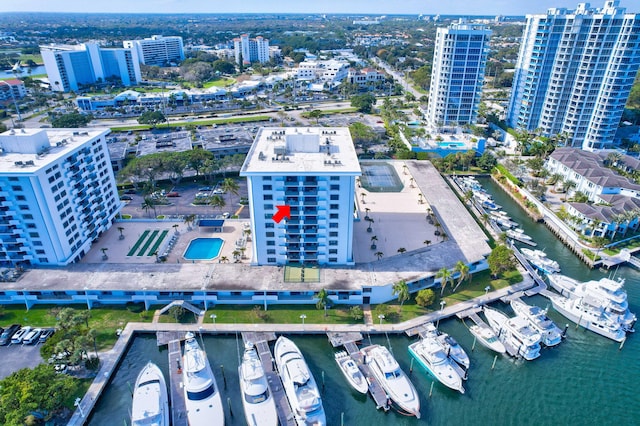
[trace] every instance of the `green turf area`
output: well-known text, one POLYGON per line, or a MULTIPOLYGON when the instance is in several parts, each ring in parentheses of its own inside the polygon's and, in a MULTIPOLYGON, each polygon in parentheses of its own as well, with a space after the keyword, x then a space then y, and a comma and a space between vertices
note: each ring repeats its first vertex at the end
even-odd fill
POLYGON ((266 323, 273 324, 283 323, 300 324, 301 320, 300 315, 306 315, 305 324, 362 324, 362 320, 355 321, 350 314, 349 306, 343 305, 337 305, 327 310, 327 317, 324 316, 324 310, 317 309, 315 305, 274 305, 268 306, 267 312, 263 310, 263 305, 216 305, 216 307, 205 312, 205 321, 210 321, 210 314, 217 314, 216 323, 251 323, 262 324, 266 323))
POLYGON ((159 230, 153 230, 148 238, 140 250, 137 254, 137 256, 143 256, 146 251, 151 244, 159 233, 159 230))
POLYGON ((220 78, 204 83, 203 86, 204 88, 217 87, 227 87, 232 85, 236 83, 236 79, 226 78, 222 77, 224 78, 220 78))
POLYGON ((139 247, 146 238, 150 231, 151 230, 145 230, 128 253, 127 256, 133 256, 139 247))
POLYGON ((286 265, 284 271, 284 282, 320 282, 320 269, 316 267, 304 267, 300 266, 286 265))
MULTIPOLYGON (((265 115, 259 115, 257 116, 238 117, 228 118, 202 119, 195 119, 189 122, 184 121, 178 122, 173 122, 168 125, 166 124, 162 124, 155 127, 159 128, 172 128, 185 126, 186 124, 201 125, 223 124, 256 122, 269 121, 272 117, 265 115)), ((132 126, 121 126, 111 127, 111 130, 119 132, 133 130, 131 131, 148 130, 153 127, 149 125, 134 125, 132 126)))
POLYGON ((163 230, 158 238, 154 244, 151 248, 148 253, 148 256, 152 256, 156 252, 169 231, 167 230, 163 230))

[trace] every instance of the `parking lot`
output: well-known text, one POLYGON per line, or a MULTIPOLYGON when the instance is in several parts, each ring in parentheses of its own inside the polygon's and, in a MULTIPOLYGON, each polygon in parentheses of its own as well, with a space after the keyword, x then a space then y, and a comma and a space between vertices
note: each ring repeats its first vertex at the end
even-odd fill
POLYGON ((3 379, 14 372, 24 368, 33 368, 43 362, 40 352, 41 344, 28 345, 16 344, 18 345, 0 346, 0 356, 3 362, 0 362, 0 379, 3 379))

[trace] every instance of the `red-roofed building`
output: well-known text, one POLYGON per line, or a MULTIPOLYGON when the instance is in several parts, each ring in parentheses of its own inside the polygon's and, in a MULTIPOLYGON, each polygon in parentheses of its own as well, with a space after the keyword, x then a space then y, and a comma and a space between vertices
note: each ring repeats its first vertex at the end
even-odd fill
POLYGON ((23 82, 18 79, 10 79, 8 80, 4 80, 0 82, 0 103, 5 104, 13 101, 13 97, 17 100, 22 98, 27 95, 26 89, 23 82))

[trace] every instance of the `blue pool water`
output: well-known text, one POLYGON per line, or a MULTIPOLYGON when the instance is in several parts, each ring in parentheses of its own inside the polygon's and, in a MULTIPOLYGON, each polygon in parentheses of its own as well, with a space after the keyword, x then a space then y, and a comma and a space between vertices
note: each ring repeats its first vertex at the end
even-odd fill
POLYGON ((439 142, 438 145, 439 147, 444 149, 451 148, 459 149, 465 147, 465 143, 461 142, 448 142, 444 141, 446 142, 439 142))
POLYGON ((210 260, 216 258, 219 254, 224 242, 221 238, 196 238, 191 241, 184 254, 184 258, 190 260, 210 260))

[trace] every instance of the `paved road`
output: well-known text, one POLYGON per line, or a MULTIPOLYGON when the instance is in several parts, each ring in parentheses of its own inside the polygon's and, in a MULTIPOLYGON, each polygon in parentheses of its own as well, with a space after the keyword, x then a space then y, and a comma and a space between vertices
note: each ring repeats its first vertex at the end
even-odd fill
POLYGON ((43 360, 39 353, 41 345, 37 344, 38 345, 13 345, 0 347, 0 358, 3 360, 0 363, 0 379, 3 379, 14 372, 23 368, 33 368, 44 361, 43 360))
POLYGON ((383 68, 383 69, 397 80, 399 84, 401 84, 404 89, 414 95, 417 100, 426 94, 421 93, 412 87, 402 74, 393 69, 390 65, 376 57, 371 58, 375 64, 383 68))

